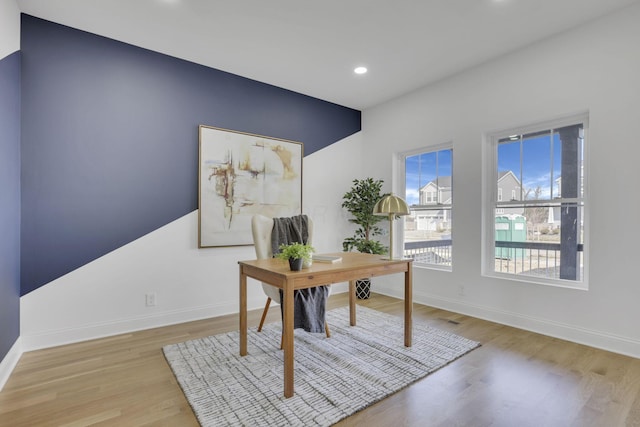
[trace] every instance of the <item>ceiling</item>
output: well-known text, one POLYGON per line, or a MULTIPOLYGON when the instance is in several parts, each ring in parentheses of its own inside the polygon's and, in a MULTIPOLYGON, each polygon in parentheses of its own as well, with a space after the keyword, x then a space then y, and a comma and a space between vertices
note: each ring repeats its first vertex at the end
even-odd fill
POLYGON ((474 66, 590 21, 640 0, 261 0, 17 0, 19 8, 24 13, 260 81, 360 110, 371 107, 474 66), (357 76, 352 70, 359 65, 368 67, 369 73, 357 76))

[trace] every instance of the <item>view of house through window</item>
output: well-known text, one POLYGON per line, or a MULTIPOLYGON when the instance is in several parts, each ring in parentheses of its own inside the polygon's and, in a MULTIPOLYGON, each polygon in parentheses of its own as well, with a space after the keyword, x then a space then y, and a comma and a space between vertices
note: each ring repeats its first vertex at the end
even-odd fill
POLYGON ((550 282, 565 281, 582 282, 584 274, 584 211, 585 203, 584 180, 584 151, 586 118, 582 117, 560 126, 522 134, 494 135, 492 149, 495 159, 492 182, 495 186, 491 192, 493 215, 488 216, 493 223, 486 226, 491 235, 486 238, 494 243, 488 247, 492 254, 484 258, 490 261, 489 271, 539 279, 550 282))
POLYGON ((411 214, 404 217, 404 256, 413 258, 416 264, 435 265, 451 269, 452 261, 452 241, 451 237, 452 225, 452 148, 447 148, 434 151, 427 151, 405 156, 405 178, 406 200, 410 208, 411 214))

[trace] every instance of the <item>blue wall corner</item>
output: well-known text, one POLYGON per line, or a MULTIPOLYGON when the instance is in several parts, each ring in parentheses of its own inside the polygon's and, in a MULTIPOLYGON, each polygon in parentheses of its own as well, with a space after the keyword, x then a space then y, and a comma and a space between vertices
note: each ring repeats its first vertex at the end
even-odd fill
POLYGON ((25 294, 117 248, 197 209, 198 125, 202 124, 302 142, 306 156, 361 130, 361 112, 335 104, 29 16, 22 14, 21 37, 22 63, 22 197, 21 294, 25 294))
POLYGON ((20 329, 20 187, 20 52, 16 52, 0 60, 0 361, 5 357, 18 338, 20 329))

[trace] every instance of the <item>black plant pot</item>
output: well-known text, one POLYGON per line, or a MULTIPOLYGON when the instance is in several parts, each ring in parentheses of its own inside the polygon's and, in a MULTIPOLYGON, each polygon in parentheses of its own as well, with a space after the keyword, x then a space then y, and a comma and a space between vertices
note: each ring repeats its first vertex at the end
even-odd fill
POLYGON ((358 299, 369 299, 370 295, 370 289, 371 283, 369 278, 363 278, 365 279, 360 279, 356 280, 356 295, 358 299))
POLYGON ((300 271, 302 268, 304 259, 302 258, 289 258, 289 262, 290 268, 293 271, 300 271))

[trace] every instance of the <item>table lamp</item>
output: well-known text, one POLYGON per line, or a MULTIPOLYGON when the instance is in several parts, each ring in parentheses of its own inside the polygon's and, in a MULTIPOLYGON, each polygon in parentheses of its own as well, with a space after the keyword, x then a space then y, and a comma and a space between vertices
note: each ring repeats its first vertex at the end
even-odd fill
POLYGON ((397 196, 392 193, 384 197, 377 202, 373 209, 373 215, 388 216, 390 224, 390 234, 389 257, 390 260, 394 260, 393 245, 394 240, 393 235, 393 222, 396 216, 402 216, 410 214, 409 208, 406 202, 402 198, 397 196))

